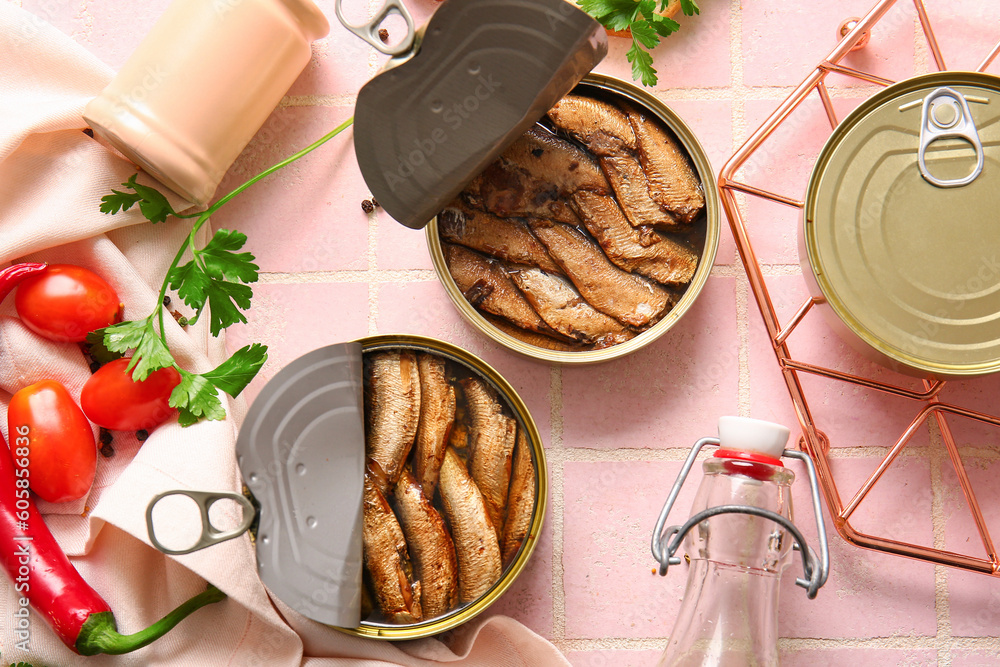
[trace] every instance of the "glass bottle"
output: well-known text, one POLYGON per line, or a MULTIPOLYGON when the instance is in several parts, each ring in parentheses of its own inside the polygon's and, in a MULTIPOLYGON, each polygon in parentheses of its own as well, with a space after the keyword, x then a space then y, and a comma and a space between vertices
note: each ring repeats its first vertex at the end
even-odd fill
POLYGON ((780 576, 791 560, 793 537, 784 527, 770 518, 746 513, 758 509, 772 512, 792 522, 791 484, 796 476, 780 460, 789 431, 782 426, 750 419, 723 417, 720 421, 719 449, 702 463, 704 475, 692 507, 692 521, 697 522, 687 531, 683 544, 690 566, 684 598, 667 647, 658 663, 659 667, 746 666, 777 666, 777 614, 780 576), (699 512, 707 512, 706 518, 698 518, 699 512))

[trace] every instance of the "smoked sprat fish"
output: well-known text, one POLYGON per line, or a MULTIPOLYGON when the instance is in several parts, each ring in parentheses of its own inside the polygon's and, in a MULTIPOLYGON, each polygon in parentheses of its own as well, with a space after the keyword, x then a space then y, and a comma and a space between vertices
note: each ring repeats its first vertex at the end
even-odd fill
POLYGON ((530 530, 535 501, 536 483, 529 442, 524 432, 520 431, 517 438, 512 474, 503 533, 503 538, 501 554, 503 563, 507 564, 512 560, 524 542, 530 530))
POLYGON ((503 218, 472 208, 459 197, 438 215, 438 228, 442 239, 450 243, 458 244, 511 263, 534 266, 556 273, 560 271, 545 249, 531 233, 524 222, 517 218, 503 218))
POLYGON ((678 243, 649 229, 635 228, 628 221, 614 198, 580 191, 573 197, 577 210, 587 229, 600 245, 608 259, 622 269, 643 275, 664 284, 682 285, 690 281, 694 275, 698 262, 697 254, 678 243))
POLYGON ((533 219, 530 223, 533 232, 540 239, 583 297, 595 308, 630 326, 643 327, 657 320, 672 304, 672 297, 664 288, 641 277, 618 268, 610 262, 597 244, 575 227, 533 219))
POLYGON ((408 546, 415 574, 420 582, 421 608, 424 619, 436 618, 458 604, 458 568, 454 545, 441 516, 421 489, 420 485, 409 469, 405 469, 394 491, 399 520, 408 546))
POLYGON ((511 276, 529 302, 550 327, 562 334, 585 343, 595 343, 613 344, 630 339, 636 335, 617 320, 593 308, 576 290, 569 281, 561 276, 548 273, 536 268, 520 268, 510 270, 511 276))
POLYGON ((639 157, 648 179, 650 196, 664 208, 672 213, 682 222, 689 223, 701 212, 705 204, 703 189, 688 159, 676 142, 659 123, 646 112, 632 105, 622 104, 637 136, 639 157))
POLYGON ((590 346, 576 342, 567 342, 542 334, 521 329, 506 320, 486 314, 485 319, 502 332, 522 342, 535 347, 554 351, 575 352, 589 350, 590 346))
POLYGON ((468 470, 483 496, 491 522, 496 530, 498 540, 502 538, 503 520, 509 487, 513 452, 516 442, 517 422, 504 414, 502 406, 494 390, 485 382, 477 378, 467 378, 459 382, 469 418, 470 430, 468 461, 468 470))
POLYGON ((564 97, 551 108, 548 115, 557 127, 567 132, 578 140, 597 156, 619 156, 638 149, 636 138, 628 118, 622 110, 613 104, 593 98, 571 94, 564 97))
POLYGON ((441 470, 439 490, 448 523, 451 529, 459 568, 459 596, 462 603, 473 601, 486 592, 501 578, 502 566, 499 545, 494 527, 487 513, 485 501, 463 462, 454 449, 448 448, 441 470))
POLYGON ((549 328, 521 294, 506 271, 498 262, 458 245, 442 244, 445 258, 456 285, 463 295, 473 306, 507 319, 524 329, 541 332, 545 331, 549 328))
POLYGON ((416 354, 408 350, 392 350, 370 354, 366 358, 364 391, 366 427, 366 456, 378 490, 384 494, 391 490, 398 479, 415 439, 420 413, 420 384, 416 354))
POLYGON ((567 196, 581 190, 609 194, 610 187, 595 157, 567 141, 536 125, 521 136, 501 154, 500 159, 506 165, 517 169, 528 176, 550 183, 561 196, 567 196))
POLYGON ((399 524, 385 497, 379 490, 371 474, 366 474, 364 482, 363 505, 363 561, 373 588, 375 600, 386 619, 394 623, 415 623, 423 619, 421 603, 421 584, 414 577, 406 541, 399 524))
POLYGON ((445 360, 435 355, 421 352, 417 354, 421 401, 414 459, 415 472, 424 494, 428 499, 432 499, 437 485, 440 467, 455 419, 456 401, 455 389, 448 381, 445 360))
POLYGON ((685 231, 689 227, 679 222, 676 217, 658 204, 651 196, 647 177, 636 157, 629 155, 614 157, 601 157, 601 165, 630 224, 635 227, 648 226, 672 232, 685 231))

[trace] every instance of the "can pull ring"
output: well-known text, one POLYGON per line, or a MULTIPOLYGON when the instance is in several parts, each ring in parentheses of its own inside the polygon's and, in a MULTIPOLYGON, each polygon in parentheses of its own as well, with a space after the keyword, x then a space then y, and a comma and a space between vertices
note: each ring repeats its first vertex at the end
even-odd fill
POLYGON ((786 518, 770 510, 761 508, 737 505, 722 505, 710 508, 693 516, 682 526, 665 527, 666 521, 680 491, 702 448, 709 445, 718 446, 721 441, 717 438, 702 438, 693 445, 660 513, 653 532, 651 546, 653 556, 660 564, 659 575, 665 575, 670 565, 678 565, 682 560, 674 555, 681 545, 684 535, 692 528, 710 517, 722 514, 735 513, 749 514, 773 520, 787 530, 794 540, 794 549, 801 553, 804 577, 797 578, 795 584, 807 590, 808 599, 814 599, 819 589, 826 583, 829 572, 830 560, 817 475, 812 459, 804 452, 786 449, 781 456, 798 459, 805 464, 810 483, 814 512, 816 519, 820 552, 819 556, 808 546, 799 530, 786 518))
POLYGON ((968 103, 964 97, 950 87, 941 87, 932 92, 924 99, 922 107, 918 162, 920 172, 924 179, 938 187, 944 188, 959 187, 969 184, 979 176, 984 166, 984 152, 968 103), (969 142, 975 150, 977 162, 972 172, 963 178, 948 180, 939 179, 930 173, 926 165, 925 156, 928 147, 935 141, 948 138, 961 138, 969 142))
POLYGON ((178 489, 166 491, 156 495, 147 506, 146 515, 147 532, 153 546, 167 555, 181 555, 190 553, 239 536, 249 528, 256 515, 256 510, 251 501, 244 496, 236 493, 195 491, 178 489), (156 537, 153 519, 153 511, 156 504, 164 498, 173 495, 181 495, 192 499, 199 508, 201 523, 201 533, 195 544, 184 549, 171 549, 162 544, 156 537), (238 526, 230 530, 224 531, 218 529, 211 522, 209 512, 213 504, 220 500, 232 500, 242 507, 242 518, 238 526))
POLYGON ((336 0, 335 9, 338 19, 345 28, 384 54, 391 56, 398 56, 407 52, 411 49, 415 41, 415 29, 412 17, 401 0, 385 0, 375 16, 367 23, 356 25, 350 24, 343 12, 343 0, 336 0), (391 13, 399 14, 405 21, 407 32, 403 39, 393 46, 385 44, 378 35, 379 27, 382 23, 391 13))

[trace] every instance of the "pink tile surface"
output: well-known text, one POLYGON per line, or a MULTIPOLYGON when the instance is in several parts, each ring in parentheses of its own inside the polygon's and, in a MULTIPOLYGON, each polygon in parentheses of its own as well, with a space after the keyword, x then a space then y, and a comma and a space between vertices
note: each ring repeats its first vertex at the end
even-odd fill
MULTIPOLYGON (((839 27, 847 18, 864 16, 874 4, 865 0, 850 0, 839 3, 801 3, 776 5, 762 0, 749 0, 743 4, 743 29, 742 33, 744 82, 752 86, 796 85, 825 57, 835 48, 839 40, 839 27)), ((868 48, 849 56, 844 64, 857 69, 864 69, 894 81, 912 75, 913 33, 914 10, 911 3, 897 3, 879 25, 868 48)))
MULTIPOLYGON (((664 578, 654 573, 657 565, 649 550, 650 535, 670 488, 680 469, 680 462, 642 461, 612 462, 574 462, 564 465, 564 544, 574 545, 563 552, 566 639, 597 638, 644 638, 668 636, 683 595, 687 569, 681 565, 670 570, 664 578)), ((676 502, 676 514, 672 512, 668 524, 681 523, 687 518, 695 488, 687 484, 676 502)))
MULTIPOLYGON (((307 156, 259 182, 221 209, 212 219, 213 228, 237 229, 247 234, 249 240, 245 248, 254 254, 263 272, 300 272, 367 269, 368 218, 361 207, 361 201, 369 197, 353 153, 352 129, 348 128, 307 156)), ((229 192, 256 174, 321 138, 351 115, 351 108, 323 107, 281 107, 275 111, 233 165, 218 188, 218 196, 229 192)))
POLYGON ((288 363, 305 353, 325 345, 353 340, 364 336, 367 332, 368 304, 368 288, 358 284, 301 283, 297 284, 268 284, 254 286, 254 304, 246 324, 235 325, 228 330, 226 338, 227 348, 233 351, 252 342, 268 345, 268 361, 243 394, 249 402, 257 395, 265 382, 288 363))
POLYGON ((937 664, 938 651, 931 649, 859 649, 832 648, 826 649, 786 650, 780 653, 781 666, 786 667, 838 667, 845 665, 888 667, 892 666, 905 667, 912 665, 928 665, 937 664))
MULTIPOLYGON (((856 385, 803 373, 799 373, 817 427, 828 435, 833 446, 888 445, 895 443, 920 410, 910 401, 856 385)), ((856 374, 873 380, 899 384, 911 390, 921 389, 919 381, 897 375, 867 360, 837 335, 817 310, 813 309, 790 336, 787 343, 794 359, 819 366, 831 366, 840 371, 856 374)), ((772 420, 794 427, 797 423, 789 394, 759 313, 753 305, 749 325, 751 392, 751 416, 772 420)), ((771 277, 767 281, 774 308, 782 324, 786 323, 806 300, 808 293, 801 275, 771 277)), ((926 440, 925 429, 912 440, 914 447, 926 440)))
POLYGON ((662 651, 640 650, 593 650, 591 651, 572 651, 567 654, 568 661, 575 667, 644 667, 655 664, 662 651))
MULTIPOLYGON (((728 4, 715 2, 701 4, 701 15, 687 17, 679 12, 674 18, 681 26, 680 30, 662 40, 661 46, 653 52, 653 65, 658 74, 657 89, 697 87, 702 88, 728 86, 731 78, 731 63, 728 49, 719 47, 727 44, 730 30, 730 12, 728 4)), ((614 36, 609 38, 609 54, 595 70, 632 82, 631 66, 626 59, 626 52, 632 47, 632 39, 614 36)))
POLYGON ((648 346, 625 358, 593 367, 563 369, 564 442, 567 446, 592 449, 689 447, 698 438, 712 434, 717 416, 737 413, 738 344, 734 314, 734 280, 729 278, 710 278, 695 304, 673 328, 648 346))
MULTIPOLYGON (((802 576, 801 560, 794 559, 782 578, 779 617, 779 632, 782 637, 855 638, 897 636, 936 636, 934 569, 929 564, 863 550, 849 545, 837 535, 828 512, 825 516, 831 556, 831 570, 828 582, 811 601, 804 590, 795 585, 795 578, 802 576)), ((852 523, 860 532, 931 546, 933 539, 928 465, 920 459, 904 459, 896 462, 852 517, 852 523)), ((817 533, 805 470, 797 461, 790 466, 798 476, 793 488, 794 518, 808 544, 819 553, 817 533)), ((853 494, 877 465, 877 459, 835 459, 834 473, 842 488, 853 494)))
MULTIPOLYGON (((486 614, 507 614, 556 644, 574 667, 655 665, 680 604, 687 573, 681 565, 662 578, 651 573, 650 532, 686 449, 699 436, 712 435, 719 415, 742 414, 782 422, 798 436, 798 421, 723 214, 716 269, 697 304, 671 332, 629 358, 588 367, 553 367, 520 357, 491 342, 458 314, 434 275, 422 232, 405 229, 381 211, 366 215, 359 204, 372 195, 358 170, 350 130, 308 157, 261 183, 222 209, 211 224, 243 231, 263 273, 247 323, 226 332, 230 351, 253 341, 269 345, 269 362, 244 394, 252 401, 265 381, 293 358, 323 345, 380 333, 413 333, 442 339, 477 354, 510 382, 530 411, 546 446, 552 481, 549 510, 536 551, 521 577, 486 614)), ((802 566, 794 559, 782 580, 779 632, 784 665, 932 665, 983 667, 1000 663, 1000 579, 856 548, 837 535, 827 511, 832 564, 829 582, 811 602, 794 582, 802 566)), ((718 174, 730 156, 836 44, 840 21, 867 13, 876 0, 780 3, 746 0, 739 2, 702 2, 701 16, 680 19, 683 27, 654 53, 660 81, 655 93, 695 131, 718 174)), ((985 553, 933 418, 917 426, 916 435, 850 520, 857 531, 977 556, 985 553)), ((322 135, 350 115, 356 93, 387 61, 337 23, 332 0, 316 0, 331 22, 330 35, 314 43, 312 60, 225 179, 220 194, 322 135)), ((831 470, 842 501, 847 503, 922 406, 914 401, 800 373, 813 418, 833 444, 831 470)), ((168 2, 6 0, 53 24, 114 68, 121 67, 168 2)), ((831 131, 815 95, 790 115, 739 174, 750 184, 801 200, 814 159, 831 131)), ((786 322, 808 296, 797 267, 799 210, 741 194, 739 204, 780 320, 786 322)), ((1000 5, 992 0, 924 0, 948 67, 974 69, 999 38, 1000 5)), ((843 64, 895 80, 933 68, 910 1, 898 0, 874 30, 870 48, 849 55, 843 64)), ((1000 539, 997 428, 952 416, 948 419, 995 542, 1000 539)), ((914 389, 921 384, 875 365, 845 344, 814 311, 787 341, 794 358, 914 389)), ((947 384, 940 399, 981 411, 995 410, 1000 376, 947 384)), ((877 88, 834 74, 828 80, 839 119, 877 88)), ((805 476, 796 462, 796 521, 811 546, 818 547, 805 476)), ((626 39, 610 38, 610 54, 597 70, 631 81, 626 39)), ((440 6, 435 0, 406 0, 419 26, 440 6)), ((687 517, 698 473, 682 492, 671 523, 687 517)), ((379 3, 345 2, 358 21, 379 3)), ((401 33, 398 22, 386 23, 393 39, 401 33)), ((1000 75, 1000 58, 988 70, 1000 75)))

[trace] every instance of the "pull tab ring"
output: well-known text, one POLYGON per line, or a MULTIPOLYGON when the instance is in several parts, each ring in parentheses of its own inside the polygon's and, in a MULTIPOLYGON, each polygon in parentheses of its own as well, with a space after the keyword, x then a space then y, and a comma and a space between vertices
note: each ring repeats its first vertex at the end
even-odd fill
POLYGON ((335 5, 336 15, 343 26, 347 29, 382 53, 391 56, 398 56, 410 50, 415 40, 415 29, 412 17, 401 0, 386 0, 373 18, 367 23, 356 25, 349 23, 343 12, 343 0, 336 0, 335 5), (401 16, 406 24, 407 32, 403 39, 393 47, 382 42, 378 34, 379 27, 382 23, 392 12, 401 16))
POLYGON ((974 181, 981 174, 984 164, 984 151, 968 103, 962 95, 948 87, 941 87, 932 92, 924 99, 922 107, 918 157, 918 167, 923 178, 935 186, 943 188, 961 187, 974 181), (931 174, 926 165, 925 155, 928 148, 934 141, 950 138, 961 138, 969 142, 975 150, 977 162, 975 167, 970 174, 963 178, 948 180, 940 179, 931 174))
POLYGON ((249 528, 256 515, 256 510, 251 502, 243 495, 225 492, 212 492, 181 490, 166 491, 156 495, 147 506, 146 515, 147 532, 153 546, 167 555, 181 555, 190 553, 239 536, 249 528), (156 537, 152 515, 155 505, 164 498, 173 495, 181 495, 191 498, 199 508, 201 520, 201 535, 192 547, 177 550, 166 547, 156 537), (232 500, 242 507, 242 520, 236 528, 226 531, 219 530, 210 522, 209 511, 213 504, 220 500, 232 500))

